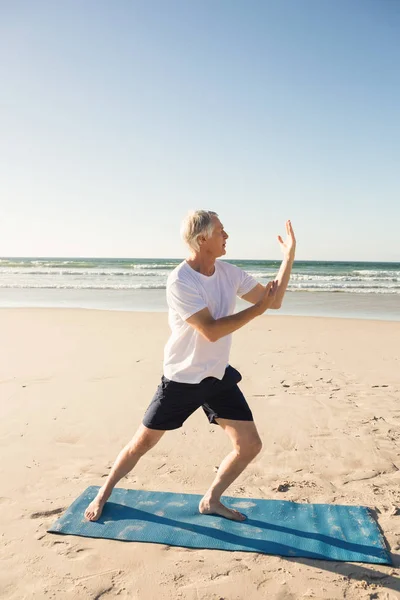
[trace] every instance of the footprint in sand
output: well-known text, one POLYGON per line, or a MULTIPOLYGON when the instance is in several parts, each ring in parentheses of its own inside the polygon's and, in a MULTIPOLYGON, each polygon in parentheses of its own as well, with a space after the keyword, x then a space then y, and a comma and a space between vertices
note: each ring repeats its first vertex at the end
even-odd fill
POLYGON ((66 435, 68 436, 63 436, 58 438, 55 440, 57 444, 62 444, 71 445, 76 444, 79 442, 80 438, 76 436, 70 436, 66 435))
POLYGON ((78 561, 85 560, 94 554, 94 550, 90 548, 78 547, 71 547, 65 554, 66 557, 71 560, 78 561))
POLYGON ((31 519, 44 518, 60 514, 66 510, 66 507, 61 507, 52 510, 36 512, 31 514, 30 517, 31 519))
POLYGON ((15 501, 13 499, 6 497, 0 497, 0 504, 15 504, 15 501))
POLYGON ((52 548, 60 555, 64 556, 71 560, 83 560, 90 557, 95 551, 91 548, 86 548, 79 545, 75 545, 66 540, 47 540, 43 542, 44 546, 52 548))
POLYGON ((277 486, 272 488, 273 491, 283 492, 287 492, 290 488, 292 485, 292 483, 290 482, 284 482, 277 485, 277 486))

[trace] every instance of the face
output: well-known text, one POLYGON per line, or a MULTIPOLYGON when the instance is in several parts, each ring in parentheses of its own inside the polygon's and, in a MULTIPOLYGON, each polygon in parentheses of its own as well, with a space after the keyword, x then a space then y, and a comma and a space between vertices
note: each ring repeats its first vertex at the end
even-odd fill
POLYGON ((207 251, 207 253, 212 254, 215 258, 226 254, 226 241, 229 237, 227 233, 225 232, 224 227, 218 217, 213 217, 214 225, 213 233, 211 237, 204 240, 202 245, 203 251, 207 251))

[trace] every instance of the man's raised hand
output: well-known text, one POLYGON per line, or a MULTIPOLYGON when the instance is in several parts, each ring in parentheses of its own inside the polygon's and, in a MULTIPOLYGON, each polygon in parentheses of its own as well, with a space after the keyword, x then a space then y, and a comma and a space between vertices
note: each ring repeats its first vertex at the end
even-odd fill
POLYGON ((285 258, 289 260, 294 260, 296 245, 296 241, 293 229, 290 220, 288 220, 285 225, 286 226, 287 238, 285 243, 280 235, 277 239, 280 245, 285 258))

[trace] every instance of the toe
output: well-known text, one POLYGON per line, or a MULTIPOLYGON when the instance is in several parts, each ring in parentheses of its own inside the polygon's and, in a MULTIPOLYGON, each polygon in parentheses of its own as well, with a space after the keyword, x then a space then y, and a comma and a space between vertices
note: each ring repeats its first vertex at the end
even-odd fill
POLYGON ((85 511, 85 516, 87 520, 92 520, 95 514, 93 510, 89 508, 85 511))
POLYGON ((236 510, 232 509, 228 509, 231 515, 234 520, 239 520, 241 521, 246 520, 247 517, 243 514, 236 510))

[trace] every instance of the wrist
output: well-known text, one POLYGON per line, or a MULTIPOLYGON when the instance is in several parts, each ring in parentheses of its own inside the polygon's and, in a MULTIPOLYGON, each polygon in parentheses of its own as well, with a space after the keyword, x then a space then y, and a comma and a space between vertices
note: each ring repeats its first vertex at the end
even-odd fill
POLYGON ((258 302, 254 304, 253 307, 250 307, 253 309, 253 313, 255 313, 255 317, 259 316, 264 313, 263 312, 260 307, 259 303, 258 302))

